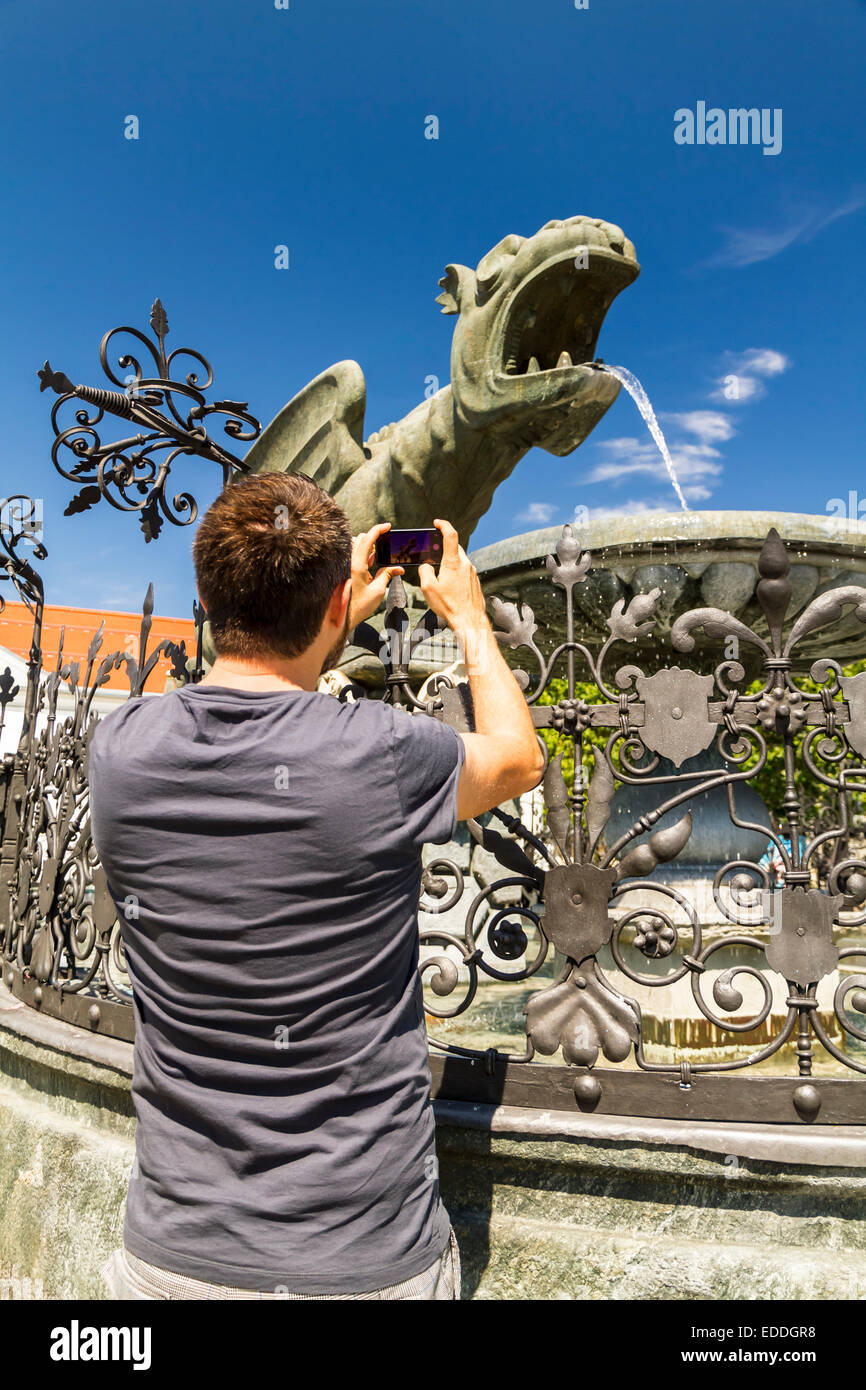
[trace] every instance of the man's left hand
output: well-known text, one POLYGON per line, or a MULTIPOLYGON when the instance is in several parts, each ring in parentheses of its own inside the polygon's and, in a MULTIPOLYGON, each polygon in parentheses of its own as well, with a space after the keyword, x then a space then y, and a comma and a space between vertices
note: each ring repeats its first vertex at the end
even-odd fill
POLYGON ((391 578, 404 573, 403 567, 396 565, 381 568, 373 578, 370 568, 374 561, 376 539, 390 529, 390 523, 381 523, 354 538, 351 565, 352 592, 349 611, 349 627, 353 628, 376 612, 386 592, 391 578))

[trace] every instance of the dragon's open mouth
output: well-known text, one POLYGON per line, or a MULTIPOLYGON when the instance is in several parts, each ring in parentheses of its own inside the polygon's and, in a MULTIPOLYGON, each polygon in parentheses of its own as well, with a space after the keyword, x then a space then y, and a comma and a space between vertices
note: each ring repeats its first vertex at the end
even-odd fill
POLYGON ((519 377, 550 374, 587 364, 593 360, 605 315, 617 294, 634 279, 637 269, 635 262, 599 247, 590 247, 586 265, 571 250, 564 256, 546 264, 524 281, 509 308, 502 335, 500 376, 519 377))

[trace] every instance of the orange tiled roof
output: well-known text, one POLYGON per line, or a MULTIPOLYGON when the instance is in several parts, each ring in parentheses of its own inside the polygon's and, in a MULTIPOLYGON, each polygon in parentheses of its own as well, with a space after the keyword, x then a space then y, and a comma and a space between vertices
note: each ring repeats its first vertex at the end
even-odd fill
MULTIPOLYGON (((114 651, 125 651, 137 658, 138 654, 141 613, 114 612, 45 604, 42 631, 43 662, 46 669, 53 669, 63 628, 63 661, 79 661, 83 677, 86 668, 87 649, 100 624, 104 622, 103 643, 97 660, 114 651)), ((0 645, 26 660, 29 656, 33 625, 31 613, 22 602, 8 602, 0 617, 0 645)), ((195 626, 193 620, 153 615, 147 651, 152 652, 161 640, 185 641, 189 656, 195 657, 195 626)), ((161 692, 172 665, 163 654, 148 680, 146 690, 155 693, 161 692)), ((103 689, 129 690, 124 667, 113 671, 103 689)))

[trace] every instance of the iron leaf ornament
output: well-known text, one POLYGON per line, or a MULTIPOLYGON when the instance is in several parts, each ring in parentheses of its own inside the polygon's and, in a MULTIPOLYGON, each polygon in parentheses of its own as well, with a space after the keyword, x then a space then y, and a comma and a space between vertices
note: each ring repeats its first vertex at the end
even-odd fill
POLYGON ((633 597, 626 610, 624 600, 620 599, 614 605, 606 624, 616 640, 632 642, 652 631, 655 625, 654 611, 662 590, 656 587, 644 594, 638 594, 633 597))
POLYGON ((568 590, 572 589, 575 584, 584 582, 591 565, 591 555, 587 552, 582 552, 579 541, 574 537, 573 528, 569 523, 563 526, 562 536, 555 547, 555 554, 547 557, 546 568, 555 583, 568 590))
POLYGON ((514 602, 505 602, 495 597, 490 600, 494 621, 500 625, 495 634, 500 644, 512 649, 516 649, 523 645, 534 646, 533 638, 538 626, 532 608, 525 604, 519 608, 514 602))
POLYGON ((636 1003, 615 991, 592 960, 586 968, 571 969, 565 979, 550 988, 533 996, 525 1008, 527 1033, 537 1051, 544 1055, 552 1055, 561 1047, 565 1062, 573 1066, 594 1067, 600 1050, 608 1061, 618 1063, 624 1061, 640 1038, 640 1012, 636 1003))

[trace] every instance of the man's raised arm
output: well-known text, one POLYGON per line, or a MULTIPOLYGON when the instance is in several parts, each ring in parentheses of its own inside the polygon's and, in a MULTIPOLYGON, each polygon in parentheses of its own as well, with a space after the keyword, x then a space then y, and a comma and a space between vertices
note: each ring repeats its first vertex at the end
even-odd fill
POLYGON ((419 583, 430 608, 448 624, 463 645, 474 710, 475 732, 461 734, 467 753, 458 786, 458 818, 472 818, 536 786, 543 772, 544 758, 525 698, 500 650, 486 612, 485 601, 478 574, 459 544, 458 534, 448 521, 436 519, 434 523, 443 535, 443 555, 438 575, 428 563, 419 567, 419 583))

